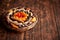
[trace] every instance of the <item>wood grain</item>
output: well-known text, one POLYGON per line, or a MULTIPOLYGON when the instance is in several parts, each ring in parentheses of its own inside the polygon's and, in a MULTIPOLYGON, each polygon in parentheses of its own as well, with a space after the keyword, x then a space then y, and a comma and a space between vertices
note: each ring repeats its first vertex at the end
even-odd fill
MULTIPOLYGON (((19 7, 28 7, 31 8, 32 11, 33 11, 33 13, 35 13, 38 16, 38 21, 34 28, 25 32, 25 31, 23 35, 25 36, 23 38, 21 37, 21 33, 17 33, 17 32, 12 31, 5 28, 4 25, 0 22, 0 40, 22 40, 23 39, 23 40, 60 40, 60 0, 19 0, 17 1, 17 0, 4 0, 2 1, 2 0, 0 1, 0 19, 2 14, 3 15, 5 12, 6 11, 12 8, 20 6, 19 7), (4 28, 3 27, 4 27, 4 28), (21 38, 22 38, 22 39, 21 38)), ((1 19, 0 20, 1 20, 1 19)))

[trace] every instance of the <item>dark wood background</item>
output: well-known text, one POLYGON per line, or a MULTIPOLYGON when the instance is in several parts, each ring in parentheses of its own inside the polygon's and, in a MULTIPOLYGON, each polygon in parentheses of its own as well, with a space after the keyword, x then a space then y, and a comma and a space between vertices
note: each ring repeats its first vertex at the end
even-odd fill
MULTIPOLYGON (((32 11, 38 15, 38 22, 34 28, 28 31, 24 32, 24 38, 22 39, 27 40, 60 40, 60 0, 0 0, 0 15, 4 14, 5 14, 5 10, 6 11, 9 9, 20 6, 21 7, 28 7, 32 9, 32 11)), ((5 26, 3 29, 2 25, 3 27, 3 24, 0 24, 0 40, 22 40, 20 39, 21 37, 20 38, 21 34, 20 33, 16 33, 5 29, 5 26)), ((0 17, 1 17, 2 16, 0 16, 0 17)), ((1 20, 1 19, 0 18, 0 20, 1 20)))

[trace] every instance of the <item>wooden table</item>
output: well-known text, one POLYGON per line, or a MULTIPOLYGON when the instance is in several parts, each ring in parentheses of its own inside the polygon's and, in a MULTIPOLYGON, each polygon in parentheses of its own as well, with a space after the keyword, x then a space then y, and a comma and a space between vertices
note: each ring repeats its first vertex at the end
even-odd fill
MULTIPOLYGON (((20 6, 20 7, 28 7, 32 9, 33 13, 36 13, 38 15, 38 22, 34 28, 28 31, 27 31, 24 34, 23 40, 60 40, 60 18, 59 18, 60 17, 60 0, 4 0, 2 1, 2 0, 0 0, 0 18, 1 18, 1 15, 5 13, 5 11, 12 8, 20 6)), ((0 22, 0 40, 22 40, 21 38, 22 38, 22 36, 21 36, 22 34, 21 33, 18 33, 5 29, 5 27, 4 28, 3 27, 5 25, 1 24, 1 22, 0 22)), ((0 19, 1 20, 1 19, 0 19)))

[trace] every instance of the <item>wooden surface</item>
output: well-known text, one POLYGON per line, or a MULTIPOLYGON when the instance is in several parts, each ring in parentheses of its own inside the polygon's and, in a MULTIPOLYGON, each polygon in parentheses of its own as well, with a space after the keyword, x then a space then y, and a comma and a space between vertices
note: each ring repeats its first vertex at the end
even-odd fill
MULTIPOLYGON (((1 0, 0 3, 0 15, 1 15, 5 13, 4 11, 8 10, 8 9, 20 6, 21 7, 28 7, 32 9, 33 13, 36 13, 38 16, 38 22, 34 28, 30 30, 25 32, 24 35, 25 33, 23 40, 60 40, 60 0, 14 0, 16 1, 12 0, 2 0, 4 1, 1 0)), ((0 23, 0 40, 21 40, 21 33, 16 33, 16 32, 5 29, 5 26, 3 29, 3 24, 0 23)), ((2 16, 0 16, 0 17, 1 17, 2 16)), ((0 18, 0 20, 1 20, 1 19, 0 18)))

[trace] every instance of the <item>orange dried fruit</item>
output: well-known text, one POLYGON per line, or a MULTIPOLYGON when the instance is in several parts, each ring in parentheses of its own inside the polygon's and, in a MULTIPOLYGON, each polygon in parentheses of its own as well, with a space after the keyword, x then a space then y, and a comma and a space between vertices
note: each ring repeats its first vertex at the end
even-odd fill
POLYGON ((27 14, 24 12, 18 12, 16 13, 15 13, 13 17, 15 18, 13 19, 24 22, 27 18, 28 14, 27 14))

